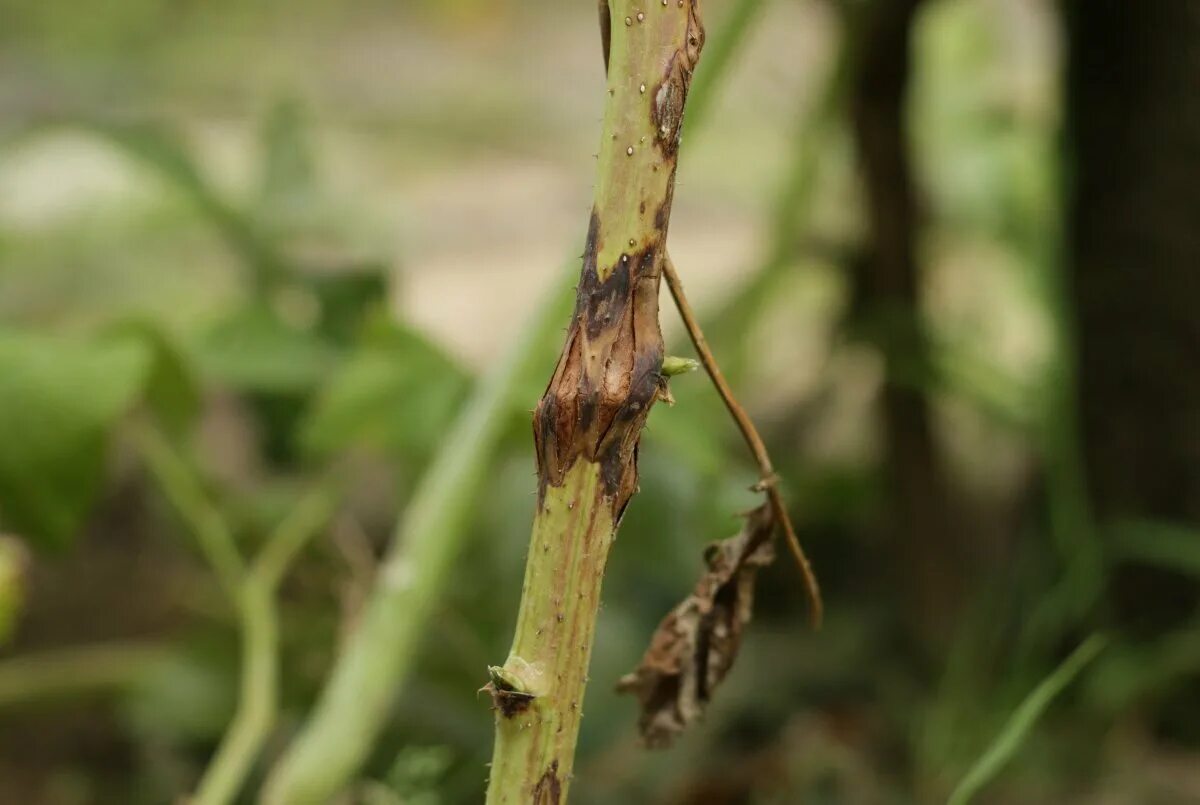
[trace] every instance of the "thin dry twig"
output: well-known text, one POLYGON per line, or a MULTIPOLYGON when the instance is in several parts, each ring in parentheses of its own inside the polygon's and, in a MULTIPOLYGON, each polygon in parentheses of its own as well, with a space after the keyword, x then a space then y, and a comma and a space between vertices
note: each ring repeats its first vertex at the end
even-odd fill
POLYGON ((782 528, 789 548, 797 564, 804 583, 809 605, 810 623, 814 629, 819 628, 823 617, 823 604, 818 581, 796 534, 778 486, 778 479, 764 443, 750 418, 738 401, 719 367, 687 298, 680 278, 669 255, 663 262, 663 274, 671 294, 700 360, 727 409, 735 421, 758 466, 760 478, 754 489, 764 492, 768 500, 775 520, 782 528))

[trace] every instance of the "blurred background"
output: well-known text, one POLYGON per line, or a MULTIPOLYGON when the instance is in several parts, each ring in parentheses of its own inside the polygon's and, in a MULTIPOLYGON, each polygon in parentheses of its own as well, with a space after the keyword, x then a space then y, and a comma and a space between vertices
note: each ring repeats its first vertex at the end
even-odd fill
MULTIPOLYGON (((250 697, 278 698, 277 718, 260 718, 245 782, 215 801, 250 802, 300 729, 385 566, 398 565, 411 546, 403 514, 416 499, 432 514, 442 565, 405 564, 425 584, 427 606, 397 614, 419 630, 367 766, 345 786, 340 803, 448 805, 481 801, 493 723, 480 687, 511 641, 534 499, 530 415, 560 348, 590 200, 604 93, 593 4, 489 0, 223 2, 0 0, 0 802, 27 805, 181 803, 205 778, 247 683, 250 697), (429 477, 451 478, 456 495, 438 498, 429 477), (278 661, 278 685, 252 681, 278 661)), ((1200 803, 1200 9, 1191 0, 705 0, 708 42, 693 85, 671 226, 670 246, 717 356, 765 435, 826 594, 826 627, 809 633, 798 575, 783 560, 764 573, 743 654, 703 722, 666 752, 639 747, 636 703, 612 688, 637 662, 658 620, 691 589, 707 542, 735 533, 756 471, 703 374, 675 379, 675 407, 656 406, 641 447, 641 482, 609 564, 573 793, 575 803, 919 803, 943 801, 999 733, 1011 737, 1011 760, 975 799, 993 803, 1200 803), (1035 688, 1051 697, 1035 726, 1020 703, 1035 688), (1102 650, 1059 664, 1094 633, 1107 636, 1102 650)), ((668 299, 662 317, 672 352, 691 355, 668 299)))

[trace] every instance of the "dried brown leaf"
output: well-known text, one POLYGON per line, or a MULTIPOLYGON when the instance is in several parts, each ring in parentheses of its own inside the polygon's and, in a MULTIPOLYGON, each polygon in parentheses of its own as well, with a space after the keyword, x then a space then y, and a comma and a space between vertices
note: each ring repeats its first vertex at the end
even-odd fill
POLYGON ((708 568, 694 588, 693 593, 663 619, 637 669, 619 680, 618 691, 636 694, 641 704, 640 731, 647 744, 654 747, 666 746, 691 723, 702 715, 715 689, 733 667, 746 625, 751 620, 755 581, 758 569, 771 563, 775 556, 772 538, 776 524, 769 504, 764 504, 748 514, 740 534, 709 546, 704 557, 708 568))

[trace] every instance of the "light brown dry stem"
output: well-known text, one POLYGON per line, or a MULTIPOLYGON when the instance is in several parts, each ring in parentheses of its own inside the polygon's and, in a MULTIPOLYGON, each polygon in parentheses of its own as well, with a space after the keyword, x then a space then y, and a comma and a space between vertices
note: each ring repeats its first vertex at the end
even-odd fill
POLYGON ((814 629, 820 626, 823 616, 823 605, 818 580, 796 534, 778 486, 778 479, 764 443, 748 414, 738 401, 719 367, 687 298, 680 278, 668 254, 663 263, 662 273, 691 340, 704 367, 723 402, 737 425, 758 466, 760 478, 754 489, 764 492, 770 505, 774 519, 783 530, 789 548, 797 564, 804 582, 809 604, 810 623, 814 629))

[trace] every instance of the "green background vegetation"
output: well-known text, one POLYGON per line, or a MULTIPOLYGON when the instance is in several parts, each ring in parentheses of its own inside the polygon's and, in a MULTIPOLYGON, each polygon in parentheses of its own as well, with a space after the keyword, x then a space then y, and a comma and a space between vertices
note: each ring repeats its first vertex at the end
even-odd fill
MULTIPOLYGON (((376 573, 419 577, 421 606, 398 602, 387 614, 419 626, 378 711, 383 731, 343 801, 379 805, 481 802, 493 725, 481 687, 509 648, 535 491, 529 415, 554 364, 586 220, 604 87, 594 11, 589 4, 475 0, 265 3, 0 2, 0 803, 167 803, 195 789, 236 712, 248 624, 267 611, 279 661, 278 708, 241 796, 248 803, 304 722, 348 636, 363 622, 376 573), (276 592, 265 609, 249 588, 276 592)), ((785 561, 764 574, 744 653, 703 723, 666 753, 638 747, 635 703, 612 688, 637 662, 656 623, 692 586, 707 542, 736 532, 756 471, 701 373, 674 380, 675 407, 656 406, 641 447, 641 491, 630 506, 608 567, 572 800, 581 803, 894 803, 942 801, 998 773, 978 802, 1200 803, 1196 524, 1166 508, 1104 506, 1091 483, 1070 271, 1065 21, 1052 1, 928 0, 916 16, 906 119, 915 190, 919 317, 868 295, 874 246, 854 137, 855 80, 872 14, 889 2, 707 1, 708 40, 684 140, 670 246, 718 357, 763 431, 826 594, 826 627, 807 632, 801 584, 785 561), (897 388, 927 405, 940 484, 915 486, 889 435, 886 395, 897 388), (904 502, 918 499, 936 513, 938 535, 914 528, 904 502)), ((690 355, 668 302, 663 317, 672 352, 690 355)))

